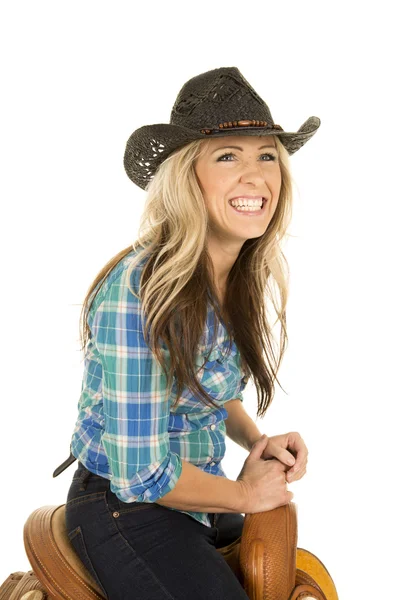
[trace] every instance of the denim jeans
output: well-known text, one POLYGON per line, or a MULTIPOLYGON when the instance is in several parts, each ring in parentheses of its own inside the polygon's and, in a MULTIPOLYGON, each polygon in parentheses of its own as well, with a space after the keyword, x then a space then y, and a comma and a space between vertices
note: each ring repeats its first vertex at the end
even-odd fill
POLYGON ((244 519, 241 513, 210 513, 214 527, 207 527, 190 516, 155 503, 123 503, 110 489, 110 481, 89 471, 79 462, 68 493, 66 505, 66 527, 70 541, 82 562, 103 591, 107 600, 248 600, 248 597, 237 578, 217 549, 229 544, 241 536, 244 519))

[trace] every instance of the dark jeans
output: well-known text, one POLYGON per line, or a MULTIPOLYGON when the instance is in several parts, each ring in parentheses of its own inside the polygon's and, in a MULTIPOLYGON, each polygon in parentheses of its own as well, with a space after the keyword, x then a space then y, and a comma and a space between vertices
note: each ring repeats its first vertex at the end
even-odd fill
POLYGON ((241 536, 244 519, 241 513, 216 513, 215 526, 210 528, 183 513, 175 511, 156 503, 124 503, 111 491, 109 480, 91 473, 79 462, 68 493, 66 508, 66 525, 69 538, 84 565, 102 589, 106 598, 112 600, 249 600, 236 575, 216 549, 227 545, 241 536))

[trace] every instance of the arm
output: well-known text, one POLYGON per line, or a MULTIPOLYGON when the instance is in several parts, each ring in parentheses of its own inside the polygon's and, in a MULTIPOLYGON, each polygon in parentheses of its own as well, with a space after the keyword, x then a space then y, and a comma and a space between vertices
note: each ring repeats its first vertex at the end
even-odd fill
POLYGON ((242 486, 240 482, 206 473, 170 450, 168 428, 170 404, 166 395, 166 377, 144 340, 140 314, 140 302, 130 291, 124 276, 118 275, 107 289, 93 306, 93 321, 89 320, 94 344, 102 369, 98 392, 103 397, 104 429, 102 440, 111 472, 111 490, 122 502, 157 502, 168 507, 185 510, 211 512, 241 512, 245 510, 242 486))
POLYGON ((225 402, 224 406, 228 413, 228 417, 225 421, 226 427, 226 433, 228 437, 245 449, 249 451, 257 440, 261 438, 262 434, 254 422, 245 410, 242 401, 239 399, 234 399, 225 402))
POLYGON ((102 368, 100 391, 102 396, 104 417, 102 441, 111 473, 111 490, 122 501, 154 502, 174 487, 182 471, 181 457, 170 451, 168 433, 169 403, 166 397, 166 378, 146 343, 143 334, 140 311, 140 301, 129 291, 125 268, 112 280, 93 307, 93 314, 89 321, 93 340, 102 368))

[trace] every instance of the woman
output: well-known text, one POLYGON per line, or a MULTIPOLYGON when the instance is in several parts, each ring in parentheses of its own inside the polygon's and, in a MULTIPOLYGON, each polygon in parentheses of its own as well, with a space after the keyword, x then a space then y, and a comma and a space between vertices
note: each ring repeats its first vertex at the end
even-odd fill
POLYGON ((268 107, 238 70, 234 67, 215 69, 192 78, 181 88, 172 110, 170 123, 140 127, 128 138, 123 164, 130 179, 148 193, 138 241, 112 258, 95 279, 85 299, 82 312, 85 367, 78 416, 71 442, 71 457, 55 471, 55 476, 77 458, 78 464, 66 502, 66 527, 72 544, 108 599, 155 599, 227 600, 248 598, 239 582, 217 549, 240 537, 245 513, 263 512, 292 501, 285 482, 298 480, 305 474, 308 451, 300 435, 296 432, 270 437, 263 436, 243 408, 243 389, 252 375, 259 398, 257 416, 263 417, 274 395, 274 382, 287 343, 286 322, 287 282, 280 243, 290 223, 292 195, 289 157, 313 136, 320 124, 318 117, 310 117, 296 133, 287 133, 273 121, 268 107), (229 480, 222 469, 226 435, 250 452, 236 481, 229 480), (271 350, 273 340, 265 302, 271 299, 282 327, 278 359, 271 350), (282 303, 278 307, 272 294, 271 282, 276 281, 282 303))

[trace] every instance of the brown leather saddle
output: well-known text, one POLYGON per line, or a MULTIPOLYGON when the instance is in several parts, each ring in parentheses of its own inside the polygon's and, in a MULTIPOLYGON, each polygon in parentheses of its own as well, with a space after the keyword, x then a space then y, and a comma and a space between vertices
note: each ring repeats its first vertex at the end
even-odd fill
MULTIPOLYGON (((338 600, 335 585, 326 567, 314 554, 297 546, 297 505, 292 502, 267 512, 245 515, 242 535, 230 545, 218 549, 238 579, 251 600, 338 600)), ((46 506, 36 509, 28 518, 24 527, 24 539, 25 549, 32 568, 28 573, 17 572, 10 575, 0 588, 0 600, 100 600, 105 600, 104 594, 76 555, 67 535, 65 523, 65 504, 57 506, 46 506)))

